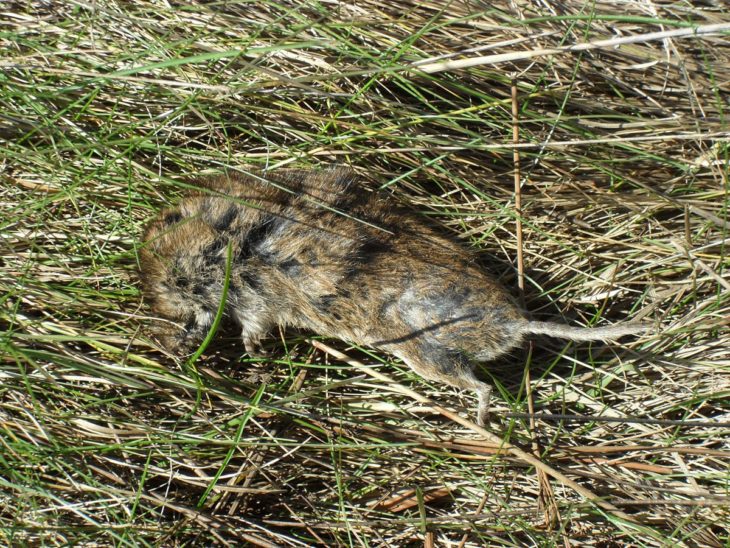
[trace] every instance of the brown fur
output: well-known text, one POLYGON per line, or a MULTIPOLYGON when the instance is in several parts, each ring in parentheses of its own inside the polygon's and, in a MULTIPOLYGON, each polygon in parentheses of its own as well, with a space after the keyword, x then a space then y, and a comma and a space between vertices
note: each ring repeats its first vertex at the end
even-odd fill
POLYGON ((261 175, 221 177, 204 181, 200 188, 173 208, 165 210, 147 227, 140 258, 145 292, 155 314, 181 325, 159 330, 163 345, 178 352, 199 345, 215 316, 223 291, 228 243, 232 244, 233 260, 225 314, 240 326, 245 350, 254 354, 260 339, 274 327, 290 325, 328 336, 385 350, 398 357, 423 377, 476 391, 479 397, 478 422, 485 424, 491 387, 476 378, 471 368, 475 362, 488 361, 519 345, 526 333, 541 333, 578 340, 612 338, 644 329, 633 326, 588 330, 541 322, 530 322, 498 283, 475 264, 475 255, 440 235, 415 216, 394 207, 383 195, 359 189, 351 171, 336 168, 324 171, 287 171, 261 175))

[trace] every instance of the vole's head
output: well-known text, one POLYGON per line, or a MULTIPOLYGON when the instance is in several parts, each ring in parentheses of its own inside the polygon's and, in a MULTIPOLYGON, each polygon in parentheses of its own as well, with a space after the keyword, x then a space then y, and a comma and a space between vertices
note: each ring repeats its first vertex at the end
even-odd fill
POLYGON ((212 320, 210 310, 219 300, 221 271, 225 263, 225 243, 211 227, 194 216, 186 217, 177 208, 164 212, 150 223, 145 231, 140 252, 140 266, 145 298, 154 315, 168 321, 159 323, 154 330, 157 337, 167 349, 179 352, 196 343, 212 320))

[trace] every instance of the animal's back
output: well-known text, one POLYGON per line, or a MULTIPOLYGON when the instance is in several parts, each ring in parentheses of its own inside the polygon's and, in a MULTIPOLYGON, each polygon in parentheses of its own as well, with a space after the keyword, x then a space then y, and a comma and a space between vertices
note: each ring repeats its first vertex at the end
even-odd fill
MULTIPOLYGON (((485 345, 484 334, 478 337, 466 326, 476 322, 492 299, 495 309, 514 314, 510 306, 504 307, 505 292, 478 269, 471 254, 438 235, 430 226, 396 207, 382 195, 359 188, 350 170, 336 169, 319 172, 287 171, 272 174, 211 178, 173 208, 162 212, 146 231, 141 263, 148 295, 164 316, 182 322, 187 333, 177 333, 179 343, 192 343, 201 336, 217 307, 222 290, 228 243, 232 245, 233 261, 229 291, 229 313, 241 323, 253 324, 258 331, 276 325, 293 325, 359 343, 380 346, 436 324, 426 335, 438 342, 463 333, 472 352, 485 345)), ((490 316, 492 327, 506 318, 490 316)))

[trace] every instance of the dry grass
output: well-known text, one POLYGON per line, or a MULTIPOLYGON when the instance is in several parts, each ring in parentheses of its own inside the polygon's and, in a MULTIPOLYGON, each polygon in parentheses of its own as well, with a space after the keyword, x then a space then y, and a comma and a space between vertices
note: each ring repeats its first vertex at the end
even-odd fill
MULTIPOLYGON (((567 0, 429 3, 245 2, 190 3, 93 1, 0 3, 0 180, 2 194, 0 296, 0 544, 184 545, 211 544, 380 546, 589 545, 730 545, 730 459, 729 214, 730 33, 675 36, 673 30, 730 23, 724 2, 590 2, 567 0), (659 333, 619 345, 568 345, 544 339, 483 372, 502 392, 490 429, 504 439, 524 447, 627 514, 630 522, 602 509, 403 394, 315 348, 299 333, 273 334, 271 360, 249 360, 231 334, 220 338, 193 367, 159 353, 144 335, 145 313, 136 278, 136 243, 142 223, 198 175, 255 166, 351 164, 371 187, 385 186, 401 201, 484 253, 485 264, 513 288, 517 279, 510 86, 513 78, 518 85, 526 307, 537 316, 579 324, 618 322, 628 317, 656 323, 659 333), (536 412, 622 419, 614 422, 514 418, 532 405, 536 412), (561 51, 562 47, 650 34, 659 34, 577 51, 561 51), (483 57, 470 68, 450 68, 444 61, 483 57), (629 417, 700 423, 633 423, 629 417)), ((327 342, 456 412, 473 408, 472 396, 425 382, 385 355, 327 342)))

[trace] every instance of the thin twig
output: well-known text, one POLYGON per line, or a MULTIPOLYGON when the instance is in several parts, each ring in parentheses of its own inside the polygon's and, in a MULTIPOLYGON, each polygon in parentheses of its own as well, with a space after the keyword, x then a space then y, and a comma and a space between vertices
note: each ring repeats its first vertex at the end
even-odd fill
POLYGON ((730 31, 730 23, 720 23, 711 25, 703 25, 692 28, 685 28, 593 41, 559 47, 474 57, 465 59, 453 60, 416 66, 414 68, 426 73, 435 73, 450 70, 454 70, 483 65, 492 65, 505 62, 511 62, 544 56, 606 48, 612 48, 625 44, 641 43, 669 38, 677 38, 719 34, 730 31))
POLYGON ((537 419, 547 421, 566 421, 627 424, 650 424, 664 426, 694 427, 711 428, 730 428, 730 421, 675 420, 667 419, 658 419, 631 417, 611 417, 580 415, 570 414, 528 413, 507 412, 500 416, 507 418, 530 419, 537 419))
MULTIPOLYGON (((523 244, 521 191, 520 160, 519 148, 516 145, 513 151, 513 159, 514 181, 517 252, 518 282, 520 301, 523 307, 525 306, 524 285, 524 269, 523 244)), ((519 129, 518 125, 519 121, 518 115, 517 86, 513 83, 511 89, 512 107, 513 144, 519 145, 519 129)))
MULTIPOLYGON (((513 161, 517 252, 518 285, 520 304, 525 308, 524 264, 522 218, 520 155, 519 148, 515 147, 513 151, 513 161)), ((536 468, 539 489, 538 506, 543 508, 547 528, 552 529, 557 522, 559 513, 555 501, 555 496, 546 473, 538 468, 536 468)), ((519 142, 519 109, 517 97, 517 85, 513 82, 511 88, 513 142, 516 146, 519 142)), ((532 352, 530 347, 525 368, 525 385, 529 414, 534 416, 534 407, 529 370, 530 359, 532 352)), ((540 454, 540 447, 534 435, 536 426, 534 421, 531 417, 530 422, 531 449, 537 459, 540 454)))

